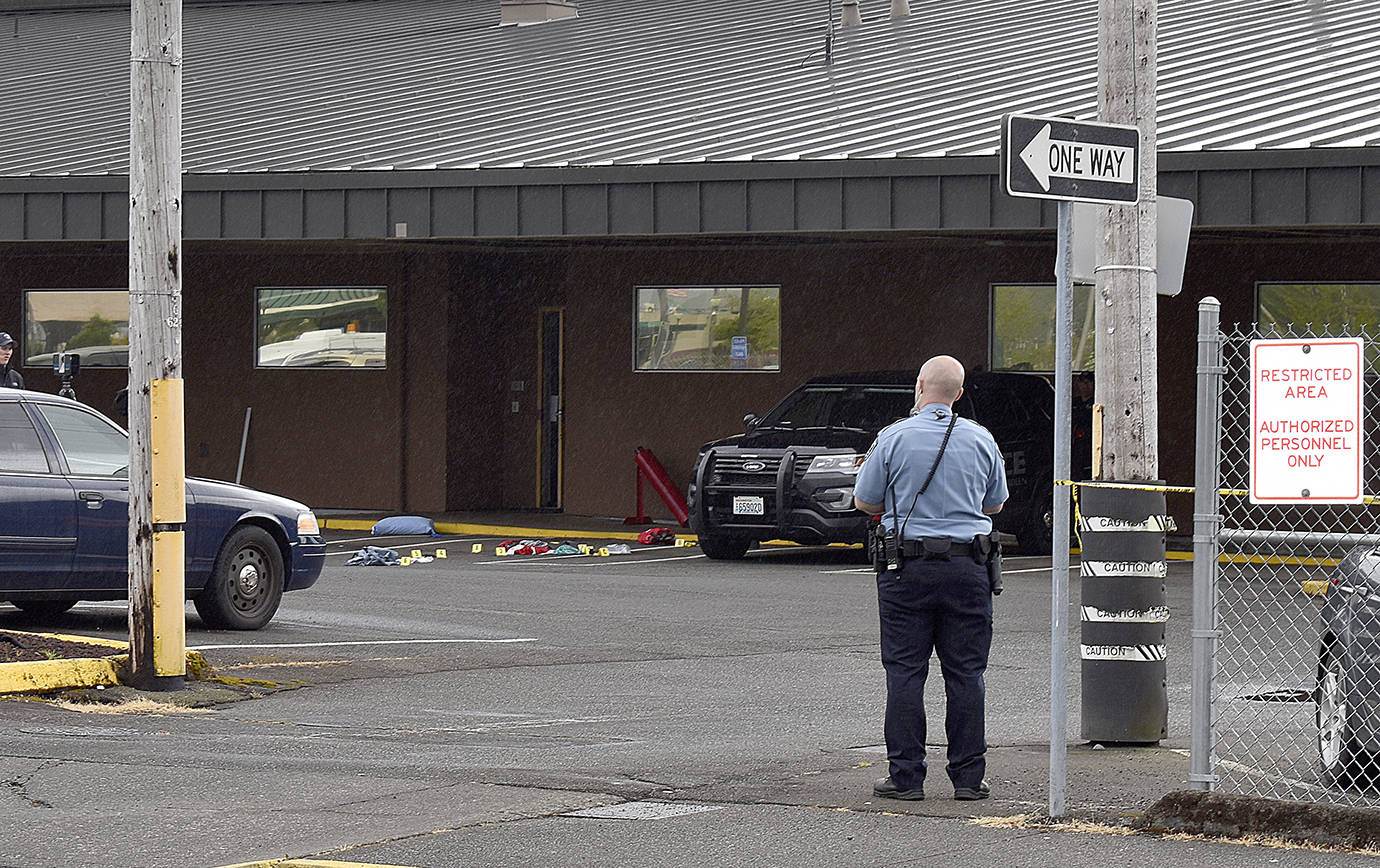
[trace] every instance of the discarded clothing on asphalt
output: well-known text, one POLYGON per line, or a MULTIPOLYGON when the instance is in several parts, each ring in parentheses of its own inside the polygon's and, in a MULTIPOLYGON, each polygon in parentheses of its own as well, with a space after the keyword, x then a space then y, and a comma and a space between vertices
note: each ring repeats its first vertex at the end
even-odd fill
POLYGON ((397 551, 380 547, 366 546, 346 561, 346 565, 400 565, 401 557, 397 551))
POLYGON ((581 550, 576 546, 568 542, 564 542, 559 544, 548 553, 552 555, 578 555, 582 554, 581 550))
POLYGON ((611 555, 626 554, 631 554, 631 547, 625 543, 614 543, 603 548, 611 555))
POLYGON ((663 527, 647 528, 639 534, 637 540, 640 544, 647 545, 670 545, 674 544, 676 537, 675 533, 671 529, 663 527))
POLYGON ((507 555, 535 555, 551 552, 552 546, 543 540, 535 539, 512 539, 499 544, 498 548, 504 550, 507 555))

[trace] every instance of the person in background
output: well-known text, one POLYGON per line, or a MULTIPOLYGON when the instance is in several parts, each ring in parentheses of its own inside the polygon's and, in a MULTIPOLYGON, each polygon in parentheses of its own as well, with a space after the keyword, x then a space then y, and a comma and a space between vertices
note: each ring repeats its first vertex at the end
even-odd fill
POLYGON ((0 387, 25 388, 23 377, 12 362, 12 356, 16 348, 16 342, 8 333, 0 332, 0 387))
POLYGON ((1079 372, 1073 376, 1073 392, 1071 406, 1072 427, 1071 438, 1071 472, 1074 480, 1083 481, 1091 479, 1092 451, 1092 420, 1094 400, 1095 382, 1093 374, 1089 372, 1079 372))

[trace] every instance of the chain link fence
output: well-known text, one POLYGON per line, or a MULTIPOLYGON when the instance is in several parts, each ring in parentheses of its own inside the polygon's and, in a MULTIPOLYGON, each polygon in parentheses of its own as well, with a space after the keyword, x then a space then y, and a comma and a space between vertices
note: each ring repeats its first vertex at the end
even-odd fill
MULTIPOLYGON (((1195 722, 1195 783, 1221 791, 1275 798, 1380 807, 1380 508, 1370 502, 1354 505, 1253 504, 1249 496, 1252 440, 1251 341, 1257 339, 1363 338, 1364 380, 1360 393, 1366 414, 1360 435, 1363 489, 1368 495, 1380 490, 1380 408, 1373 402, 1378 374, 1375 347, 1363 332, 1342 333, 1309 324, 1282 331, 1234 328, 1219 335, 1220 366, 1204 365, 1200 332, 1199 389, 1218 378, 1220 397, 1215 515, 1195 514, 1195 528, 1216 530, 1195 535, 1195 582, 1200 582, 1198 559, 1216 565, 1202 605, 1195 607, 1195 677, 1208 684, 1202 700, 1211 704, 1211 715, 1195 722)), ((1200 406, 1199 435, 1215 427, 1200 406)), ((1211 470, 1212 454, 1199 446, 1199 462, 1211 470)), ((1199 466, 1199 488, 1210 479, 1199 466)))

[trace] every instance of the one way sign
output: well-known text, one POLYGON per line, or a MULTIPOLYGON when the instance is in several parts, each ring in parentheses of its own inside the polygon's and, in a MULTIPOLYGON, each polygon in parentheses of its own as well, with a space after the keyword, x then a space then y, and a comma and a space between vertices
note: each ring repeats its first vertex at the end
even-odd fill
POLYGON ((1123 204, 1136 202, 1139 197, 1138 173, 1140 136, 1137 127, 1027 115, 1009 114, 1003 117, 1001 162, 1004 188, 1012 196, 1123 204))

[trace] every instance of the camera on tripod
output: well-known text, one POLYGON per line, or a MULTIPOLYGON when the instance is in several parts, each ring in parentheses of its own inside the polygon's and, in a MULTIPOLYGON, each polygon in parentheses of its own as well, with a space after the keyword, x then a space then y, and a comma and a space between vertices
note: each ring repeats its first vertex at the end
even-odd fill
POLYGON ((69 353, 64 352, 53 354, 53 369, 55 376, 60 378, 61 386, 58 392, 59 396, 75 399, 75 392, 72 386, 72 380, 80 370, 80 355, 76 353, 69 353))

